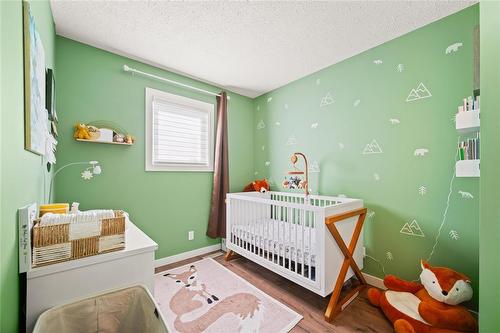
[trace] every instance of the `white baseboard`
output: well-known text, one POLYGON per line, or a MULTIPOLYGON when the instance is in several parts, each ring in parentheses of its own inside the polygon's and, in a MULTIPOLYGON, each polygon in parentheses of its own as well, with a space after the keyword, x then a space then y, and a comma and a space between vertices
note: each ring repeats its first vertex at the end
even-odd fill
POLYGON ((201 248, 185 252, 170 256, 158 259, 155 260, 155 267, 158 267, 173 263, 194 257, 206 254, 212 252, 216 251, 221 250, 221 243, 201 248))
POLYGON ((368 284, 372 286, 376 287, 380 289, 384 290, 388 289, 384 286, 383 279, 377 277, 366 273, 362 273, 367 283, 368 284))

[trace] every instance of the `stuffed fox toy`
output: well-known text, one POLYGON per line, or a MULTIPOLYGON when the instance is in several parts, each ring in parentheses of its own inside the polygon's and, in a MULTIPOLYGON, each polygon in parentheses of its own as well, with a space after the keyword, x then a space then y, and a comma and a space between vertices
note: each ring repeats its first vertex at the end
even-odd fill
POLYGON ((421 261, 422 272, 420 276, 421 283, 417 283, 403 280, 391 275, 386 276, 384 283, 388 290, 384 291, 374 288, 368 289, 368 299, 374 305, 380 307, 386 316, 393 324, 396 333, 442 333, 465 332, 477 332, 477 321, 466 308, 457 304, 471 299, 473 293, 469 278, 448 268, 438 267, 432 267, 428 262, 421 261))
POLYGON ((266 193, 270 189, 268 181, 265 179, 261 179, 263 180, 257 180, 251 183, 246 186, 245 187, 243 191, 246 192, 250 192, 255 191, 263 193, 266 193))

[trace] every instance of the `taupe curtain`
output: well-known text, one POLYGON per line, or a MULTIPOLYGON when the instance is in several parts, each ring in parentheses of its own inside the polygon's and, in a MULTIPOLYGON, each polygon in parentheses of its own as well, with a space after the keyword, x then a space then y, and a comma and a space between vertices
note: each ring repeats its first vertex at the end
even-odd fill
POLYGON ((217 128, 215 146, 214 176, 213 181, 213 187, 211 201, 211 207, 207 232, 207 236, 214 238, 221 237, 225 238, 226 234, 226 210, 225 199, 229 189, 228 147, 227 126, 227 96, 226 92, 221 92, 217 99, 217 128))

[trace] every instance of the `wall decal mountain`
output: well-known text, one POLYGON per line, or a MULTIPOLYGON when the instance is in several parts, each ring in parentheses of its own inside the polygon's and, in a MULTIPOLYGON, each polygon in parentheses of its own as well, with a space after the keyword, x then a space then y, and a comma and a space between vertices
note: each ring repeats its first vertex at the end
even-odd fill
POLYGON ((406 100, 406 102, 414 101, 417 100, 431 97, 432 95, 428 89, 427 89, 423 83, 420 83, 417 88, 412 89, 406 100))
POLYGON ((371 154, 382 153, 382 150, 379 145, 375 139, 373 139, 370 143, 366 145, 362 153, 363 154, 371 154))
POLYGON ((330 93, 328 93, 321 99, 320 106, 321 107, 323 107, 334 103, 334 100, 330 93))
POLYGON ((400 233, 412 236, 425 237, 425 236, 421 228, 416 220, 414 220, 410 223, 405 223, 400 231, 400 233))

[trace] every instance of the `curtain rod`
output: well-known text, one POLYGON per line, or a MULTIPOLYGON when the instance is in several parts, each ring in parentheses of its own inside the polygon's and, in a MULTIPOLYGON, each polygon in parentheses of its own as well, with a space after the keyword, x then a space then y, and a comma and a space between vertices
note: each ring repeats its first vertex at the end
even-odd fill
MULTIPOLYGON (((216 93, 212 92, 202 89, 185 84, 172 80, 152 74, 140 71, 134 68, 132 68, 126 65, 123 65, 123 69, 125 72, 129 72, 139 74, 148 77, 152 78, 172 84, 189 89, 206 94, 214 96, 221 96, 221 94, 216 93)), ((228 101, 229 100, 231 96, 227 96, 228 101)))

